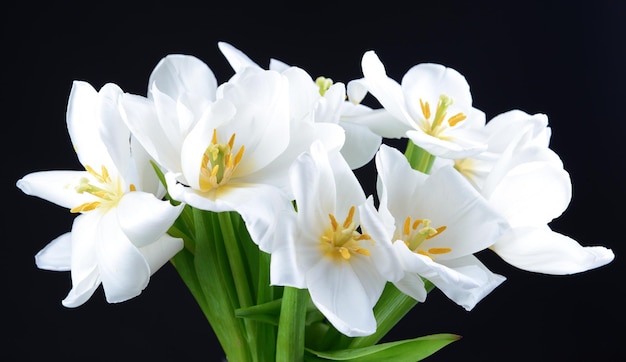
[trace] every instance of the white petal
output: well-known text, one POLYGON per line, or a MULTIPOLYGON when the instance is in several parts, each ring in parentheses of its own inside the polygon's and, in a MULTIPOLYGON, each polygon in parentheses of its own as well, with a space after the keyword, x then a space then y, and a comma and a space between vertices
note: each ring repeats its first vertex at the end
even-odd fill
POLYGON ((451 260, 442 261, 442 264, 476 283, 477 287, 465 288, 459 288, 457 284, 436 284, 438 288, 452 300, 470 312, 475 307, 477 303, 490 293, 503 282, 507 279, 503 276, 490 272, 473 254, 465 257, 451 260))
POLYGON ((155 241, 139 249, 140 252, 148 263, 149 265, 151 275, 155 273, 159 269, 181 250, 183 249, 184 243, 182 239, 172 237, 167 234, 164 234, 155 241))
MULTIPOLYGON (((129 160, 131 159, 130 148, 130 132, 123 120, 120 112, 118 99, 123 93, 119 86, 112 83, 107 83, 101 89, 98 95, 98 101, 96 113, 100 120, 100 125, 98 130, 103 143, 106 145, 108 155, 110 155, 113 164, 116 170, 123 172, 122 176, 128 181, 125 171, 130 169, 129 160)), ((93 166, 101 166, 99 165, 90 165, 93 166)))
POLYGON ((307 273, 307 284, 313 302, 335 328, 349 337, 366 336, 376 332, 376 322, 373 312, 373 306, 357 275, 348 262, 342 263, 337 263, 327 258, 323 258, 316 266, 307 273))
POLYGON ((90 271, 90 273, 83 278, 77 282, 73 281, 73 286, 72 288, 66 297, 62 302, 63 306, 70 308, 74 308, 79 306, 85 303, 93 294, 100 284, 101 282, 97 268, 95 268, 90 271))
POLYGON ((138 248, 143 247, 155 241, 163 235, 171 226, 182 211, 184 205, 172 206, 169 201, 163 201, 158 199, 152 194, 137 191, 125 194, 119 202, 117 209, 118 221, 121 229, 128 239, 138 248))
POLYGON ((343 127, 346 133, 345 142, 340 152, 346 160, 352 170, 362 167, 370 162, 374 157, 382 141, 382 137, 374 133, 365 126, 355 123, 339 121, 340 126, 343 127))
POLYGON ((153 157, 155 161, 169 171, 180 172, 181 168, 180 163, 180 149, 176 147, 170 140, 170 136, 162 127, 159 122, 154 103, 150 100, 144 97, 129 94, 125 94, 120 98, 122 117, 134 136, 148 153, 153 157))
POLYGON ((17 187, 25 193, 25 194, 38 197, 68 209, 78 206, 89 201, 93 201, 92 196, 87 194, 79 194, 74 187, 78 185, 80 179, 88 175, 87 171, 41 171, 28 174, 16 182, 17 187))
POLYGON ((528 162, 514 168, 502 178, 489 197, 489 203, 501 213, 513 227, 520 226, 538 226, 547 224, 562 214, 569 204, 571 197, 571 181, 568 174, 565 170, 547 162, 528 162))
POLYGON ((414 299, 419 302, 423 302, 426 300, 428 293, 425 288, 424 282, 420 276, 416 273, 406 273, 403 278, 393 283, 400 291, 414 299))
POLYGON ((38 268, 46 270, 57 271, 71 271, 71 233, 68 232, 54 239, 35 255, 35 262, 38 268))
POLYGON ((230 44, 222 41, 218 42, 218 47, 236 73, 241 72, 243 68, 251 66, 257 67, 261 67, 253 61, 245 54, 241 51, 230 44))
POLYGON ((113 209, 103 215, 96 231, 96 249, 98 260, 98 267, 106 298, 109 303, 116 303, 125 301, 138 295, 147 286, 150 275, 150 268, 144 257, 123 233, 118 224, 118 217, 113 209))
MULTIPOLYGON (((445 95, 451 98, 453 102, 448 109, 448 114, 452 115, 462 112, 466 114, 471 107, 472 101, 469 85, 464 77, 457 71, 451 68, 439 64, 429 63, 423 63, 414 66, 404 75, 401 82, 403 91, 406 99, 410 100, 407 104, 410 108, 411 104, 418 108, 420 107, 420 99, 424 102, 429 102, 433 110, 439 100, 440 95, 445 95)), ((422 114, 420 108, 419 112, 413 111, 413 115, 422 114)))
POLYGON ((296 229, 296 213, 294 209, 291 211, 287 211, 278 216, 281 221, 275 230, 276 236, 274 246, 271 253, 270 273, 271 285, 289 286, 299 288, 306 288, 305 275, 306 270, 299 260, 300 254, 297 253, 295 244, 301 240, 296 229))
POLYGON ((211 69, 203 62, 194 56, 178 54, 170 54, 160 60, 151 73, 148 84, 149 93, 153 85, 157 87, 160 91, 168 95, 174 100, 181 101, 191 108, 197 107, 197 109, 193 109, 194 113, 199 112, 209 103, 215 100, 216 96, 217 80, 211 69))
POLYGON ((416 205, 420 205, 419 211, 423 213, 423 217, 431 220, 435 227, 446 225, 447 229, 438 236, 424 241, 420 246, 425 250, 438 247, 445 247, 453 249, 448 253, 435 255, 435 260, 448 260, 472 254, 485 249, 494 243, 509 227, 505 219, 492 207, 478 193, 462 176, 451 167, 447 166, 436 170, 424 183, 422 188, 419 192, 418 197, 412 200, 416 205))
POLYGON ((556 275, 564 275, 577 273, 603 266, 611 262, 614 258, 613 250, 600 246, 583 246, 571 238, 553 231, 546 227, 522 227, 513 229, 490 248, 509 264, 521 269, 533 272, 556 275))
POLYGON ((100 116, 98 112, 99 108, 100 98, 97 91, 88 83, 80 81, 73 82, 68 102, 66 118, 68 131, 75 151, 82 165, 88 165, 98 170, 102 164, 108 167, 112 165, 108 152, 100 137, 99 129, 101 126, 100 116))
MULTIPOLYGON (((363 55, 362 62, 362 69, 367 87, 369 91, 391 115, 410 126, 415 124, 405 109, 405 101, 403 91, 401 85, 394 80, 388 77, 384 66, 374 51, 368 51, 363 55)), ((380 133, 384 138, 384 134, 380 133)))

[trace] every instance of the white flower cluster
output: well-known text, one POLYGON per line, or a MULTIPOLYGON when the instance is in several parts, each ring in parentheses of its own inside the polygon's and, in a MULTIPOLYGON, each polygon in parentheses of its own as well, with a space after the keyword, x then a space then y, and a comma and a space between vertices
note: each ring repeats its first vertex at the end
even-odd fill
POLYGON ((86 82, 75 81, 68 99, 67 127, 83 171, 44 171, 28 174, 16 184, 23 191, 78 212, 71 231, 55 239, 36 256, 38 268, 71 272, 72 289, 62 303, 70 308, 83 304, 102 283, 108 302, 120 302, 140 295, 152 274, 184 247, 182 240, 167 233, 185 205, 213 212, 233 211, 240 214, 253 241, 261 251, 271 254, 271 285, 307 288, 314 304, 332 325, 347 336, 366 336, 377 330, 373 310, 387 282, 418 301, 427 299, 426 279, 467 311, 506 279, 484 266, 474 254, 489 248, 509 264, 528 271, 551 274, 571 274, 602 266, 614 259, 610 248, 585 247, 547 226, 567 208, 571 198, 571 181, 558 155, 549 148, 550 130, 546 115, 513 110, 486 121, 484 113, 473 107, 469 84, 459 72, 438 64, 419 64, 408 70, 400 83, 388 77, 382 62, 372 50, 362 57, 363 77, 344 84, 320 77, 315 79, 303 69, 272 59, 267 70, 228 43, 217 44, 235 72, 232 77, 220 85, 209 66, 190 55, 168 55, 157 64, 150 77, 146 96, 128 94, 115 84, 107 84, 98 91, 86 82), (353 170, 374 161, 377 169, 377 195, 366 195, 353 170), (391 138, 407 138, 407 149, 402 152, 382 142, 391 138), (360 104, 368 93, 380 102, 380 110, 360 104), (165 186, 160 182, 150 160, 165 174, 165 186), (177 206, 164 198, 167 192, 177 206))

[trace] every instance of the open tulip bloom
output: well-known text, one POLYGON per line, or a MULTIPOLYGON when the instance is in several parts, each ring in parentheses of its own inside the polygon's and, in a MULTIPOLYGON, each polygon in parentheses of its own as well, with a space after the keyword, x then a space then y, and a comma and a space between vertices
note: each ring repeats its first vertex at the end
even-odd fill
POLYGON ((305 70, 272 58, 266 70, 232 45, 222 42, 217 45, 235 73, 220 84, 209 66, 191 55, 169 54, 156 65, 148 80, 147 95, 130 94, 110 82, 97 91, 88 82, 74 81, 69 97, 66 121, 69 134, 83 171, 34 171, 16 182, 23 192, 65 207, 77 215, 70 231, 54 239, 35 256, 37 268, 71 272, 71 289, 61 304, 74 308, 86 303, 101 284, 108 303, 124 302, 139 295, 159 268, 169 261, 176 269, 216 334, 228 361, 421 360, 460 338, 454 333, 442 333, 385 343, 379 341, 419 302, 428 303, 427 293, 437 288, 453 302, 470 311, 507 279, 481 263, 477 253, 488 249, 516 268, 543 274, 575 274, 611 263, 614 253, 604 246, 586 246, 550 228, 549 223, 563 213, 571 201, 571 181, 559 156, 549 146, 551 131, 545 115, 512 110, 485 122, 485 113, 474 107, 468 81, 457 71, 439 64, 417 64, 406 73, 400 83, 388 77, 384 66, 373 50, 365 52, 361 61, 363 77, 344 83, 322 76, 314 78, 305 70), (376 167, 376 195, 366 195, 354 170, 372 162, 376 167), (385 139, 407 139, 404 151, 387 145, 385 139), (368 93, 379 101, 380 109, 361 104, 368 93))

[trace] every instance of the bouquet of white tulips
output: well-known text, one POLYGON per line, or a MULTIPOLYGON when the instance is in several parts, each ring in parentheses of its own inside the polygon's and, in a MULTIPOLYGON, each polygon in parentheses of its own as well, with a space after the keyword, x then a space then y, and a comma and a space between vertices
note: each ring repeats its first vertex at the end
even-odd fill
POLYGON ((235 75, 220 84, 209 66, 192 55, 167 54, 150 73, 146 96, 128 93, 112 82, 98 90, 85 81, 74 81, 67 105, 67 129, 83 171, 37 171, 24 176, 16 184, 23 192, 68 208, 76 214, 71 231, 55 238, 34 257, 40 269, 71 272, 71 289, 61 304, 72 309, 86 303, 101 284, 108 303, 124 302, 139 295, 147 286, 152 275, 170 261, 205 314, 229 361, 418 361, 460 338, 452 332, 383 343, 379 342, 418 303, 427 302, 428 293, 435 288, 468 312, 506 279, 488 269, 475 254, 488 249, 519 270, 562 276, 604 266, 615 258, 611 250, 601 246, 586 246, 550 228, 549 223, 565 211, 571 199, 571 181, 559 156, 549 147, 551 132, 546 115, 510 110, 487 121, 484 112, 474 107, 466 77, 445 65, 426 63, 412 66, 399 82, 389 77, 375 51, 365 51, 361 61, 363 77, 344 83, 310 75, 306 70, 272 58, 265 69, 228 42, 217 43, 235 75), (353 171, 371 162, 376 166, 375 180, 359 180, 353 171), (366 195, 361 182, 376 184, 376 195, 366 195), (404 139, 404 150, 391 145, 404 139), (364 105, 369 98, 378 105, 364 105))

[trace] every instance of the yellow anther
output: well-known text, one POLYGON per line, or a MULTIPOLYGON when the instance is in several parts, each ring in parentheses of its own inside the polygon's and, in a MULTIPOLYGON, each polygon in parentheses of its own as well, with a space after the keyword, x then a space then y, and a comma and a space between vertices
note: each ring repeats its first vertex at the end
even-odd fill
POLYGON ((435 229, 435 232, 428 236, 427 239, 430 239, 438 235, 442 232, 446 230, 447 227, 444 225, 445 226, 441 226, 435 229))
POLYGON ((358 231, 354 221, 354 217, 356 208, 353 205, 349 210, 347 215, 343 223, 339 224, 335 216, 331 213, 328 214, 330 222, 330 225, 321 236, 320 241, 320 246, 325 256, 332 258, 338 258, 338 260, 349 260, 353 254, 357 254, 366 256, 370 255, 369 250, 361 247, 361 241, 366 240, 371 240, 371 236, 366 233, 362 233, 358 231))
POLYGON ((352 224, 352 220, 355 212, 355 208, 356 207, 352 206, 349 211, 347 216, 343 224, 344 229, 345 228, 347 228, 352 224))
POLYGON ((433 254, 443 254, 451 252, 453 250, 450 248, 430 248, 429 250, 428 248, 428 253, 433 254))
POLYGON ((457 113, 457 114, 449 118, 448 122, 451 127, 453 127, 460 122, 466 119, 467 117, 462 113, 457 113))
POLYGON ((136 191, 136 187, 135 185, 131 183, 129 187, 129 188, 131 192, 136 191))
MULTIPOLYGON (((75 191, 80 194, 89 194, 100 200, 89 201, 70 209, 70 212, 75 213, 91 211, 99 207, 108 208, 115 206, 124 194, 121 184, 119 179, 114 182, 111 178, 106 166, 101 166, 101 174, 98 173, 91 167, 86 164, 85 169, 94 179, 84 177, 80 179, 75 187, 75 191)), ((130 191, 136 191, 135 185, 129 184, 130 191)))
POLYGON ((244 151, 244 146, 242 145, 237 153, 235 157, 234 165, 233 167, 237 166, 240 162, 242 158, 244 151))
POLYGON ((330 218, 333 231, 336 231, 338 227, 338 223, 337 223, 336 219, 332 213, 329 214, 329 218, 330 218))
POLYGON ((228 142, 228 146, 232 149, 233 147, 236 134, 233 133, 230 138, 228 142))
POLYGON ((423 101, 420 97, 420 105, 422 110, 423 116, 424 114, 425 119, 429 119, 431 114, 430 111, 430 107, 428 102, 423 102, 423 101))
POLYGON ((222 144, 218 143, 217 129, 214 129, 211 141, 203 154, 200 167, 201 167, 199 178, 199 186, 202 191, 208 191, 228 182, 233 174, 235 169, 243 157, 244 147, 240 147, 236 155, 233 156, 233 149, 236 137, 236 134, 232 134, 227 144, 222 144))
POLYGON ((70 210, 71 213, 77 213, 90 211, 95 209, 100 206, 101 202, 95 201, 94 202, 90 202, 84 203, 78 206, 71 209, 70 210))

